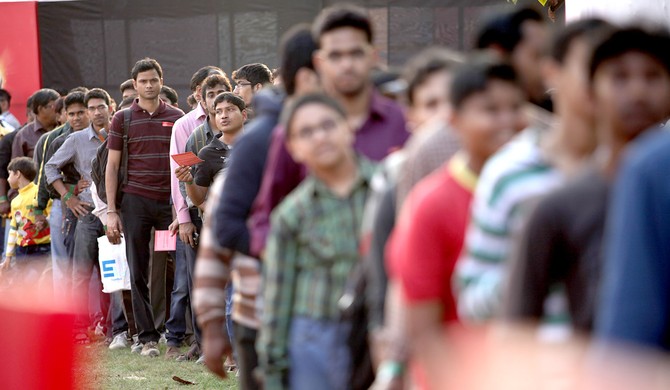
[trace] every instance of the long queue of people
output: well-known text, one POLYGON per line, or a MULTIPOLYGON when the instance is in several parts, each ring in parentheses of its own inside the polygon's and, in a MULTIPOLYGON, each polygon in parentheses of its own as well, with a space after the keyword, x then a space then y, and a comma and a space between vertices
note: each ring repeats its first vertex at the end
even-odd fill
MULTIPOLYGON (((83 300, 72 337, 76 343, 92 343, 97 331, 112 349, 126 349, 144 356, 199 362, 221 377, 236 370, 241 389, 333 389, 474 388, 513 376, 496 371, 476 371, 487 363, 482 344, 487 325, 519 326, 541 344, 555 345, 586 336, 594 361, 618 341, 667 352, 669 343, 670 213, 669 171, 670 135, 663 126, 670 115, 670 33, 660 26, 614 25, 599 19, 584 19, 565 26, 552 25, 534 8, 513 7, 484 19, 476 30, 473 51, 462 53, 439 47, 427 48, 410 59, 398 77, 380 78, 371 20, 365 10, 346 4, 325 8, 310 25, 296 25, 281 37, 278 70, 259 63, 244 65, 229 75, 217 66, 203 66, 190 79, 189 111, 179 109, 176 91, 164 85, 161 65, 150 57, 137 61, 120 89, 124 100, 117 106, 105 89, 77 87, 62 97, 52 89, 37 90, 27 103, 32 119, 22 128, 8 112, 9 93, 0 89, 0 213, 6 216, 0 283, 6 287, 17 280, 43 286, 47 275, 56 295, 83 300), (101 293, 98 237, 125 246, 131 290, 101 293), (174 251, 153 251, 154 232, 167 231, 177 238, 174 251)), ((532 353, 513 356, 532 361, 532 353)))

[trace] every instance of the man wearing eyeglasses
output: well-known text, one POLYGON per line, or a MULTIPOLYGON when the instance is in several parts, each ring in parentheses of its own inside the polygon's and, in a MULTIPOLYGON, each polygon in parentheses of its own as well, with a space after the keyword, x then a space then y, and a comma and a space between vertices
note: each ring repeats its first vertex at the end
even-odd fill
MULTIPOLYGON (((252 63, 241 67, 232 73, 232 78, 236 84, 233 93, 243 99, 248 110, 256 92, 257 92, 266 85, 272 84, 273 80, 272 72, 265 64, 259 63, 252 63)), ((248 111, 250 120, 253 117, 250 111, 248 111)))

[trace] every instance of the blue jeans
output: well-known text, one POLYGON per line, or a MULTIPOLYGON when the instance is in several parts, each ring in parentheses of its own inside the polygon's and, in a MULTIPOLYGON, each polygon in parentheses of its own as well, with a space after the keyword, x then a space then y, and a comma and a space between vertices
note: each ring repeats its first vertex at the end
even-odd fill
POLYGON ((64 237, 62 229, 63 223, 63 213, 62 204, 59 199, 54 199, 52 205, 51 212, 48 217, 48 222, 50 227, 51 243, 52 271, 53 279, 54 293, 62 298, 69 297, 71 286, 72 265, 64 242, 64 237))
POLYGON ((169 346, 180 347, 184 341, 186 330, 186 309, 189 304, 187 264, 186 265, 185 245, 178 237, 177 239, 175 260, 174 285, 171 294, 170 317, 165 325, 167 330, 167 343, 169 346))
POLYGON ((342 390, 347 388, 351 369, 350 364, 351 359, 347 341, 351 328, 351 323, 329 320, 321 320, 304 317, 293 317, 291 324, 289 342, 290 376, 290 388, 299 390, 306 389, 342 390))
MULTIPOLYGON (((103 226, 101 222, 96 216, 89 212, 89 213, 79 218, 76 224, 75 231, 72 282, 72 291, 74 295, 84 298, 86 313, 81 313, 81 317, 78 319, 79 325, 83 327, 88 325, 89 319, 88 313, 89 309, 90 287, 93 270, 99 271, 98 259, 99 253, 97 238, 104 235, 103 226)), ((96 288, 96 294, 98 299, 100 297, 101 291, 96 288)), ((103 309, 103 315, 107 315, 103 309)))

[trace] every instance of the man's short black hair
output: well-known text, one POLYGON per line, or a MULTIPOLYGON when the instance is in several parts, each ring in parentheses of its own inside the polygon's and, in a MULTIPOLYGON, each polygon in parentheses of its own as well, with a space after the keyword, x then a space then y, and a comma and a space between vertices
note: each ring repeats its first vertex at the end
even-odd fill
POLYGON ((72 105, 76 104, 80 104, 85 107, 86 106, 85 102, 85 98, 86 94, 82 92, 76 91, 68 94, 64 99, 64 106, 66 110, 72 105))
POLYGON ((10 161, 7 170, 13 172, 20 172, 28 181, 33 181, 36 176, 37 172, 36 165, 32 158, 26 157, 16 157, 10 161))
POLYGON ((139 73, 152 70, 156 70, 160 79, 163 77, 163 72, 161 67, 159 63, 154 59, 147 57, 136 62, 131 71, 131 75, 132 79, 136 81, 139 73))
POLYGON ((217 95, 214 101, 213 105, 214 109, 219 104, 223 102, 227 102, 233 104, 239 108, 240 112, 246 109, 246 105, 243 99, 231 92, 224 92, 218 95, 217 95))
POLYGON ((668 49, 670 46, 670 36, 667 30, 659 26, 652 28, 647 28, 639 26, 632 26, 613 30, 604 36, 600 42, 594 48, 590 62, 589 71, 590 80, 593 80, 594 76, 597 71, 598 67, 606 61, 619 57, 630 52, 637 52, 645 54, 657 60, 665 68, 666 72, 670 73, 670 52, 668 49))
POLYGON ((52 102, 57 100, 60 96, 55 90, 47 88, 43 88, 35 92, 31 97, 31 102, 32 110, 34 114, 38 114, 38 110, 40 107, 44 107, 48 105, 52 102))
POLYGON ((324 34, 340 28, 349 27, 362 31, 366 35, 367 43, 372 43, 373 38, 372 25, 366 10, 354 5, 353 4, 339 4, 323 9, 314 21, 312 28, 313 39, 320 45, 320 39, 324 34))
POLYGON ((462 64, 463 60, 459 54, 443 48, 433 47, 424 50, 410 60, 405 67, 402 77, 407 84, 407 101, 411 106, 414 102, 414 93, 417 87, 422 84, 432 75, 442 71, 454 69, 462 64))
POLYGON ((226 74, 221 68, 214 66, 208 65, 210 66, 205 66, 201 68, 192 75, 190 82, 190 91, 195 92, 198 86, 200 86, 206 78, 214 74, 220 74, 227 78, 226 74))
POLYGON ((346 119, 346 113, 343 107, 334 99, 326 95, 319 93, 314 93, 312 94, 307 94, 299 97, 291 104, 286 105, 283 110, 281 116, 281 122, 284 126, 286 132, 287 138, 291 138, 291 126, 295 115, 298 110, 304 106, 312 104, 317 104, 325 106, 336 112, 342 119, 346 119))
POLYGON ((260 63, 253 63, 251 64, 247 64, 241 67, 232 73, 232 79, 235 80, 244 79, 251 83, 252 87, 259 83, 263 85, 268 84, 273 82, 272 73, 270 69, 264 64, 260 63))
POLYGON ((202 87, 201 95, 203 100, 206 98, 207 91, 212 88, 218 85, 223 85, 228 93, 232 91, 231 83, 229 79, 225 75, 217 73, 215 73, 208 76, 204 81, 202 87))
POLYGON ((63 109, 65 108, 64 103, 64 99, 63 97, 59 97, 55 102, 55 111, 60 114, 63 109))
POLYGON ((475 53, 472 57, 458 68, 454 73, 452 80, 450 91, 450 100, 452 105, 455 109, 459 109, 468 98, 475 94, 485 91, 491 81, 496 80, 507 82, 518 85, 517 76, 513 67, 507 63, 485 53, 475 53))
POLYGON ((96 98, 104 100, 108 107, 111 103, 111 99, 107 91, 101 88, 93 88, 86 93, 84 99, 84 105, 87 106, 90 99, 96 98))
POLYGON ((511 10, 495 14, 489 17, 481 24, 479 29, 475 36, 475 48, 480 49, 485 49, 497 46, 507 53, 512 53, 515 48, 524 38, 522 26, 525 22, 532 21, 543 23, 544 21, 543 16, 534 7, 524 7, 518 8, 516 7, 511 10))
POLYGON ((316 43, 312 36, 309 24, 299 24, 287 31, 282 37, 280 43, 280 54, 281 58, 280 73, 284 88, 288 95, 292 95, 295 93, 296 75, 301 68, 306 68, 314 70, 312 55, 317 48, 316 43))
POLYGON ((133 79, 129 79, 120 84, 119 91, 123 94, 124 91, 128 89, 135 89, 133 83, 133 79))
POLYGON ((582 39, 586 39, 588 43, 595 44, 598 36, 602 36, 605 31, 614 27, 611 24, 601 19, 595 18, 589 18, 570 23, 566 27, 558 29, 553 38, 551 49, 551 57, 560 64, 564 63, 565 58, 571 46, 575 40, 582 39))
POLYGON ((8 91, 4 89, 0 89, 0 99, 8 100, 7 101, 10 105, 11 103, 11 95, 8 91))
POLYGON ((178 104, 178 94, 175 89, 165 85, 164 84, 161 88, 160 93, 164 94, 170 101, 173 106, 178 104))

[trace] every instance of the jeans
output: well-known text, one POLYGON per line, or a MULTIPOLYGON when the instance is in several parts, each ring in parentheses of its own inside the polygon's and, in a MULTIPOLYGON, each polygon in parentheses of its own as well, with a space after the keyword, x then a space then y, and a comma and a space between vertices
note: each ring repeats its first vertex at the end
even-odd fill
POLYGON ((108 335, 115 336, 123 332, 128 331, 129 326, 126 318, 124 312, 123 295, 123 291, 117 291, 110 294, 111 298, 110 303, 109 313, 107 315, 110 320, 111 324, 111 334, 108 329, 108 335))
POLYGON ((134 317, 138 332, 140 343, 160 340, 160 335, 155 326, 153 312, 150 300, 149 289, 150 267, 150 255, 151 251, 149 245, 152 227, 158 230, 167 230, 172 218, 172 210, 168 200, 162 202, 132 194, 126 193, 123 198, 121 208, 121 216, 126 245, 127 256, 131 279, 131 288, 134 317))
MULTIPOLYGON (((193 287, 195 264, 197 255, 198 245, 194 248, 187 244, 184 244, 184 252, 186 261, 187 281, 188 290, 189 308, 191 301, 193 287)), ((190 309, 191 313, 190 319, 195 339, 195 340, 199 345, 201 342, 201 333, 196 321, 195 311, 190 309)), ((200 234, 202 227, 202 220, 198 214, 197 209, 190 209, 189 211, 192 222, 195 226, 197 234, 200 234)))
POLYGON ((51 209, 51 212, 48 217, 48 222, 50 227, 52 268, 54 292, 61 300, 69 297, 71 287, 72 265, 65 246, 63 230, 63 213, 62 204, 59 199, 54 199, 51 209))
POLYGON ((75 255, 75 239, 76 227, 78 219, 70 209, 63 205, 63 220, 62 229, 63 239, 67 254, 71 263, 75 255))
POLYGON ((257 335, 257 330, 243 325, 233 321, 235 340, 234 344, 237 356, 236 362, 238 367, 240 388, 244 390, 248 390, 259 389, 260 387, 254 375, 254 371, 258 366, 258 358, 255 346, 257 335))
POLYGON ((19 246, 15 246, 15 257, 13 260, 15 264, 15 269, 18 274, 20 279, 27 285, 32 285, 38 281, 44 270, 45 261, 48 261, 48 257, 50 252, 50 244, 41 244, 37 245, 32 245, 23 247, 19 246))
POLYGON ((311 389, 338 390, 347 388, 350 374, 350 353, 347 343, 347 339, 351 329, 351 324, 339 321, 314 319, 306 317, 294 317, 291 324, 289 340, 290 378, 290 389, 311 389))
MULTIPOLYGON (((96 216, 89 212, 88 214, 81 216, 78 220, 75 228, 75 232, 72 280, 72 290, 73 296, 81 297, 85 310, 80 315, 77 322, 79 326, 83 327, 88 325, 89 299, 89 291, 92 279, 92 273, 94 269, 99 273, 99 267, 98 260, 99 254, 97 238, 105 234, 102 223, 96 216)), ((98 298, 101 293, 98 285, 96 290, 98 298)), ((107 316, 107 312, 102 308, 102 314, 107 316)))
POLYGON ((187 268, 184 250, 186 245, 177 237, 175 260, 174 284, 171 296, 170 317, 166 323, 167 334, 166 336, 168 346, 180 347, 184 341, 186 330, 186 309, 190 303, 187 279, 187 268))

